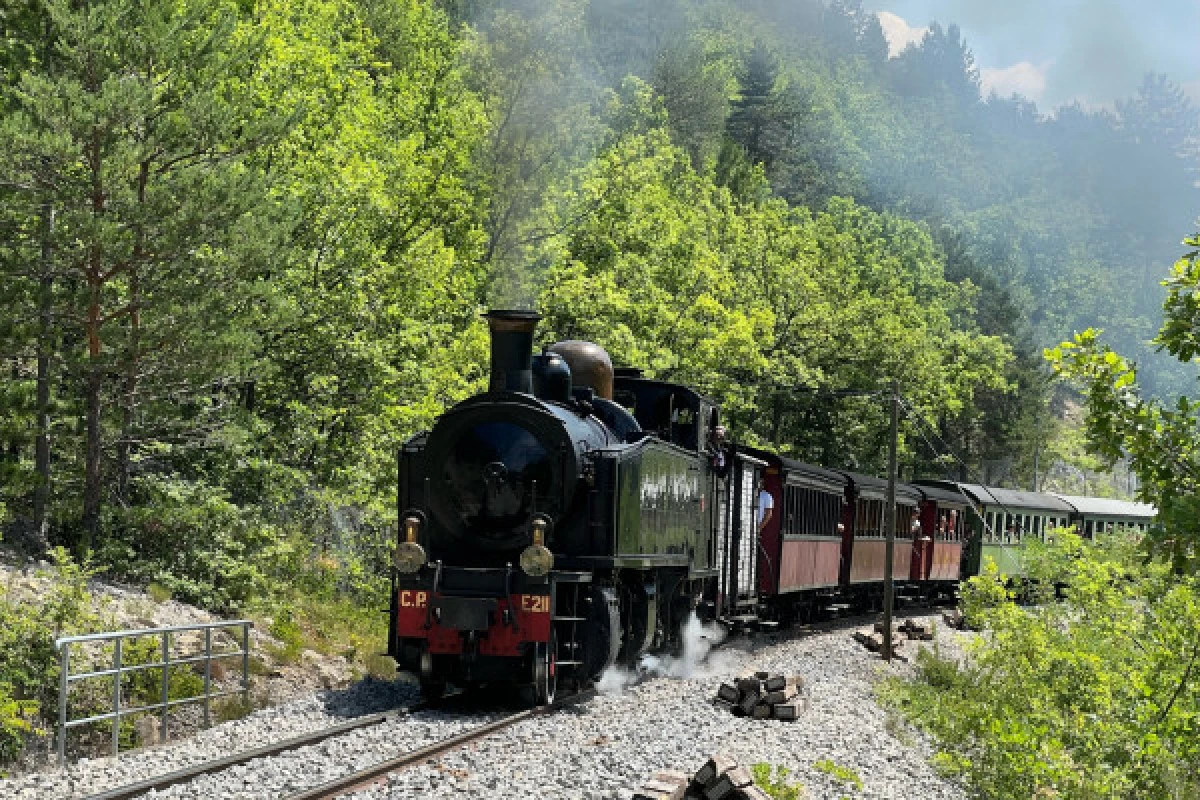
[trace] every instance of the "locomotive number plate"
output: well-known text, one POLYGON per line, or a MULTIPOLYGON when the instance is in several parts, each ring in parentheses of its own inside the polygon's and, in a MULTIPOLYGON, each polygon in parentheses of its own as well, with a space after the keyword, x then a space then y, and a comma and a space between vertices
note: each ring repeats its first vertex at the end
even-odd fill
POLYGON ((529 613, 550 613, 550 599, 549 595, 520 595, 520 605, 521 611, 529 613))
POLYGON ((399 602, 401 607, 410 608, 423 608, 427 606, 428 594, 426 591, 409 590, 404 590, 400 592, 399 602))

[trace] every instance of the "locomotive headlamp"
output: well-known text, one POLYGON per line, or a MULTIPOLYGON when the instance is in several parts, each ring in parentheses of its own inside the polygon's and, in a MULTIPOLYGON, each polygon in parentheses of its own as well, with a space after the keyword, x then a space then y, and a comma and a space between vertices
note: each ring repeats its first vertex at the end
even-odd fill
POLYGON ((541 577, 549 573, 553 566, 554 556, 544 543, 548 525, 546 518, 538 517, 533 520, 532 527, 532 544, 521 553, 520 560, 520 566, 525 573, 534 577, 541 577))
POLYGON ((399 543, 396 548, 394 558, 394 564, 399 572, 407 574, 415 573, 427 562, 426 552, 416 540, 421 524, 420 518, 415 516, 406 516, 404 522, 405 540, 399 543))

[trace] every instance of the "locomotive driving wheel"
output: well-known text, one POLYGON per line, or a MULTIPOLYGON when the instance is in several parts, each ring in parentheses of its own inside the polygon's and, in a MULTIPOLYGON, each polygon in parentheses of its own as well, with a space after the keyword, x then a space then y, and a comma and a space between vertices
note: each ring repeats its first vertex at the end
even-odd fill
POLYGON ((533 662, 533 693, 535 705, 548 705, 554 702, 557 683, 557 637, 552 629, 549 641, 545 643, 535 643, 533 662))
POLYGON ((421 654, 419 679, 422 697, 432 702, 440 699, 446 694, 446 682, 442 679, 433 677, 433 659, 431 654, 427 651, 421 654))

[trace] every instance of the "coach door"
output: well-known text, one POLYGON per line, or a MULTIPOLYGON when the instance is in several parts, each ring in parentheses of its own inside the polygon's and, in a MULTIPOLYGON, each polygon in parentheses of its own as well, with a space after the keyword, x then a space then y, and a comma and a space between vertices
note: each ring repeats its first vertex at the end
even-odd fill
POLYGON ((735 614, 739 608, 757 605, 757 564, 755 515, 758 479, 766 465, 763 461, 738 452, 733 460, 728 481, 728 491, 719 495, 720 534, 718 538, 718 554, 722 580, 722 614, 735 614))

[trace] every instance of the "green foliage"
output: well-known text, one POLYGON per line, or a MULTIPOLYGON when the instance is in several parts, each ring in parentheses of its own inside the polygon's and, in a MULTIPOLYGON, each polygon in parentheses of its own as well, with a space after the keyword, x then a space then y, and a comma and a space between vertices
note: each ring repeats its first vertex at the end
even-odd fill
POLYGON ((984 633, 969 646, 969 660, 960 666, 925 650, 918 658, 918 679, 911 683, 893 681, 882 694, 935 736, 941 751, 936 762, 941 769, 964 776, 982 797, 1023 799, 1042 796, 1171 798, 1194 796, 1200 753, 1192 730, 1200 708, 1195 627, 1200 621, 1200 586, 1194 578, 1175 575, 1164 563, 1143 559, 1133 538, 1114 537, 1099 546, 1060 531, 1049 544, 1029 543, 1035 554, 1029 564, 1039 580, 1064 580, 1069 587, 1065 602, 1023 606, 1007 599, 983 613, 984 633))
POLYGON ((150 582, 146 588, 146 592, 155 603, 161 604, 170 601, 172 598, 171 590, 161 584, 154 582, 150 582))
POLYGON ((304 640, 302 630, 292 617, 291 612, 282 609, 276 616, 269 628, 270 634, 280 642, 279 646, 273 649, 272 655, 278 660, 287 663, 294 663, 298 658, 300 653, 304 648, 304 640))
POLYGON ((774 800, 801 800, 807 795, 802 784, 789 781, 790 770, 780 765, 776 765, 773 771, 771 764, 761 762, 751 765, 751 771, 756 785, 763 790, 774 800))
POLYGON ((1010 593, 1007 587, 1008 578, 1000 572, 993 558, 987 557, 982 565, 980 573, 968 579, 961 586, 961 607, 967 626, 978 630, 984 625, 988 612, 1011 599, 1010 593))
POLYGON ((831 777, 845 785, 850 786, 860 791, 863 789, 863 781, 856 771, 851 768, 841 765, 829 759, 821 759, 813 763, 814 769, 831 777))
POLYGON ((49 589, 35 597, 13 597, 1 586, 0 597, 0 763, 14 759, 19 753, 28 734, 43 734, 46 727, 57 718, 57 696, 59 676, 59 657, 53 641, 58 637, 87 630, 96 619, 87 585, 91 572, 91 566, 73 561, 65 549, 59 548, 52 553, 53 567, 38 574, 38 578, 49 582, 49 589))
POLYGON ((267 589, 270 566, 285 547, 277 530, 259 519, 257 515, 230 502, 226 492, 203 484, 169 480, 147 479, 139 482, 138 493, 145 503, 115 514, 110 528, 115 532, 104 540, 96 554, 99 559, 114 566, 112 573, 133 581, 154 581, 178 599, 215 609, 230 610, 245 606, 249 599, 262 595, 267 589))
MULTIPOLYGON (((1148 542, 1150 552, 1169 558, 1178 570, 1195 571, 1197 566, 1196 542, 1200 540, 1200 403, 1180 395, 1173 405, 1142 396, 1135 365, 1101 342, 1097 331, 1089 329, 1045 353, 1058 375, 1084 388, 1087 404, 1085 431, 1088 450, 1108 465, 1124 457, 1139 480, 1138 496, 1157 507, 1159 525, 1151 531, 1148 542)), ((1198 252, 1193 250, 1179 260, 1168 282, 1171 293, 1165 305, 1166 318, 1157 340, 1161 347, 1182 359, 1193 359, 1197 320, 1194 311, 1194 289, 1198 252)))
MULTIPOLYGON (((11 761, 20 753, 26 738, 34 728, 28 718, 38 711, 37 701, 13 699, 11 686, 0 683, 0 763, 11 761)), ((5 774, 0 770, 0 777, 5 774)))

